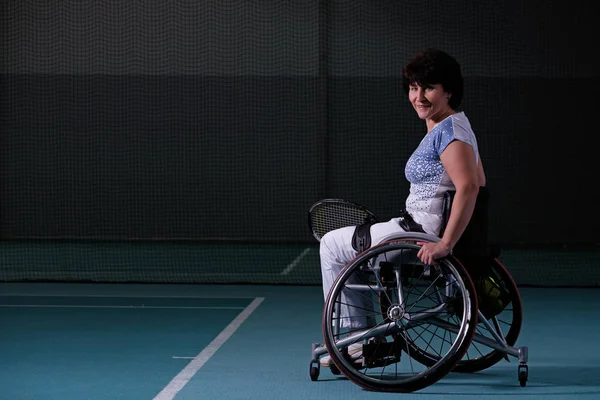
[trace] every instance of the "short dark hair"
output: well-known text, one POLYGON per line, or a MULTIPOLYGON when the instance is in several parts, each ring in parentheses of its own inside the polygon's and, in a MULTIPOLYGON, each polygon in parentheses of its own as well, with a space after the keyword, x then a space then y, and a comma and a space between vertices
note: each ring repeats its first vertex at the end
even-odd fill
POLYGON ((409 86, 416 83, 420 86, 441 84, 445 91, 452 94, 449 100, 449 105, 452 109, 456 109, 461 103, 463 95, 463 78, 460 65, 454 58, 445 52, 438 49, 429 48, 421 51, 408 61, 403 70, 403 86, 406 94, 408 94, 409 86))

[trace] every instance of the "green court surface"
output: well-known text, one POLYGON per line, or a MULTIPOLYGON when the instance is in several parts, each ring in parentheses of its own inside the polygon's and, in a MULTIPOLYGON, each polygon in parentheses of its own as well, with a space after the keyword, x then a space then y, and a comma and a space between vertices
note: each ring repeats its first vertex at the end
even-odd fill
POLYGON ((516 378, 517 361, 504 362, 477 374, 450 374, 434 385, 412 394, 389 394, 368 392, 323 368, 318 382, 312 382, 308 376, 311 342, 321 342, 320 329, 323 296, 319 286, 197 285, 22 283, 0 284, 0 400, 22 399, 67 400, 94 399, 239 399, 375 398, 456 399, 462 398, 600 399, 600 342, 597 337, 600 314, 600 289, 521 288, 524 307, 524 325, 517 345, 529 345, 529 380, 527 388, 520 387, 516 378))

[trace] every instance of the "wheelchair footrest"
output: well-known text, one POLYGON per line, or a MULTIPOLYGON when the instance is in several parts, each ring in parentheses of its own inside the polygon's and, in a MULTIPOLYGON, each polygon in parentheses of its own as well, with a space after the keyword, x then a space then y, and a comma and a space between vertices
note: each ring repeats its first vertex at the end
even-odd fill
POLYGON ((369 368, 382 367, 399 362, 401 358, 402 348, 402 340, 397 339, 392 342, 373 342, 363 345, 363 354, 365 366, 369 368))

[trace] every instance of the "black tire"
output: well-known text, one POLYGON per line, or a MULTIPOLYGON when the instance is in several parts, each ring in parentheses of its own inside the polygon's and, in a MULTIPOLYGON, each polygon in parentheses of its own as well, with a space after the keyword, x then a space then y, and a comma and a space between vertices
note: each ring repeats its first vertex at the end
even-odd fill
POLYGON ((309 373, 311 381, 317 381, 319 377, 320 373, 320 371, 319 367, 313 366, 311 364, 309 371, 309 373))
POLYGON ((518 379, 521 387, 525 387, 528 380, 528 369, 527 365, 520 365, 518 371, 518 379))
MULTIPOLYGON (((430 386, 449 373, 462 358, 468 348, 476 328, 477 320, 477 302, 473 283, 463 266, 451 255, 430 268, 428 274, 416 274, 415 271, 425 271, 427 267, 413 263, 407 264, 402 260, 392 260, 398 257, 411 257, 420 248, 415 243, 419 239, 403 238, 389 241, 373 247, 360 254, 341 271, 333 285, 326 301, 323 317, 323 331, 325 345, 332 360, 340 371, 351 381, 367 390, 387 392, 412 392, 430 386), (454 332, 452 341, 441 342, 444 348, 436 362, 428 366, 416 365, 410 361, 411 350, 408 346, 414 328, 427 324, 454 332), (343 355, 342 344, 346 347, 350 341, 369 337, 370 332, 375 332, 380 336, 386 336, 388 340, 379 340, 372 334, 369 343, 373 343, 370 350, 375 346, 392 349, 396 354, 400 345, 410 357, 388 357, 384 362, 377 364, 365 357, 362 364, 357 364, 343 355), (338 318, 334 312, 340 304, 350 308, 347 298, 358 295, 364 298, 369 307, 357 306, 356 310, 363 310, 367 319, 371 318, 370 331, 358 338, 350 332, 338 332, 334 327, 336 322, 344 319, 343 312, 338 318), (388 265, 390 260, 402 278, 393 282, 385 282, 389 291, 395 283, 397 293, 402 293, 403 301, 388 298, 387 307, 392 309, 389 315, 381 315, 382 290, 382 283, 375 272, 383 260, 388 265), (451 321, 442 319, 452 317, 451 321), (457 308, 459 317, 455 317, 457 308), (397 340, 402 337, 409 340, 397 340)), ((367 344, 362 347, 364 356, 367 352, 367 344)))

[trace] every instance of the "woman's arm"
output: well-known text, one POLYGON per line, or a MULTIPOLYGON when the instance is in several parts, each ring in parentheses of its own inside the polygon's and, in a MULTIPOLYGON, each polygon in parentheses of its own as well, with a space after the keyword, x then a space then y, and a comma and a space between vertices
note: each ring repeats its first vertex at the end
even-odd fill
POLYGON ((455 140, 448 145, 441 155, 441 160, 456 189, 449 220, 440 243, 418 243, 423 246, 419 251, 418 256, 425 264, 433 264, 435 260, 447 256, 459 239, 471 219, 479 189, 480 173, 472 146, 466 143, 455 140))
POLYGON ((440 241, 450 249, 454 247, 470 221, 475 205, 479 188, 479 171, 472 145, 458 141, 454 141, 449 144, 441 155, 441 160, 446 170, 456 189, 448 222, 443 236, 440 241))

